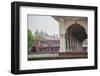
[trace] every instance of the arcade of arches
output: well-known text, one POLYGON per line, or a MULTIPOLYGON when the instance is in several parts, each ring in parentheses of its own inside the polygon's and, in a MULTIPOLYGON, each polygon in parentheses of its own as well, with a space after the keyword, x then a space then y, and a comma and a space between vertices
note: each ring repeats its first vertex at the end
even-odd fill
POLYGON ((87 37, 87 35, 84 28, 79 24, 75 23, 71 25, 67 28, 65 35, 66 45, 66 49, 70 51, 70 50, 75 51, 79 51, 83 50, 82 46, 83 42, 87 37))
POLYGON ((87 47, 87 30, 88 32, 87 28, 88 30, 87 23, 88 25, 87 21, 87 17, 69 17, 65 16, 67 17, 57 16, 52 17, 59 23, 59 27, 60 41, 60 48, 59 52, 74 51, 86 51, 86 49, 83 49, 83 46, 87 47))

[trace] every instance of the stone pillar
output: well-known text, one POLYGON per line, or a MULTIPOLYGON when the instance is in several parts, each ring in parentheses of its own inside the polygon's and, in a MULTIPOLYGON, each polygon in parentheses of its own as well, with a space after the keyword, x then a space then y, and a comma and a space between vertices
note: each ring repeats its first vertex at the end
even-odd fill
POLYGON ((67 34, 67 40, 66 38, 67 42, 66 46, 67 44, 67 46, 66 50, 69 51, 70 51, 70 37, 68 33, 67 34))
POLYGON ((73 45, 72 40, 72 36, 69 38, 71 38, 70 41, 71 39, 71 44, 70 51, 73 51, 73 45))
POLYGON ((69 51, 69 39, 68 32, 66 32, 66 38, 65 36, 66 42, 66 51, 69 51))
POLYGON ((80 51, 83 51, 82 44, 82 42, 80 42, 80 51))
POLYGON ((68 47, 67 51, 70 51, 70 37, 68 33, 68 47))
POLYGON ((74 40, 74 36, 72 32, 72 51, 74 51, 74 42, 75 44, 74 40))
POLYGON ((75 40, 75 36, 74 38, 74 51, 76 51, 76 47, 75 40))
POLYGON ((72 43, 71 36, 71 31, 69 29, 69 33, 70 39, 69 38, 70 42, 69 46, 70 45, 69 51, 71 51, 72 47, 71 49, 71 43, 72 45, 71 41, 72 43))
POLYGON ((66 31, 64 20, 63 18, 59 18, 59 28, 60 40, 60 48, 59 52, 66 52, 66 45, 65 42, 66 44, 65 37, 65 29, 66 31))
POLYGON ((76 51, 76 47, 75 36, 74 39, 74 51, 76 51))
POLYGON ((76 51, 78 51, 78 42, 76 38, 76 51))

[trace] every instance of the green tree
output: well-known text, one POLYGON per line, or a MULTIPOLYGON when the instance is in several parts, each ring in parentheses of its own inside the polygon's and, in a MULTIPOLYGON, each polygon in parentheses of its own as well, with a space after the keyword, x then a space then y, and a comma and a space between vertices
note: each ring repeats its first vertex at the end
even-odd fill
POLYGON ((28 49, 31 48, 34 40, 34 36, 32 34, 31 30, 28 29, 28 49))

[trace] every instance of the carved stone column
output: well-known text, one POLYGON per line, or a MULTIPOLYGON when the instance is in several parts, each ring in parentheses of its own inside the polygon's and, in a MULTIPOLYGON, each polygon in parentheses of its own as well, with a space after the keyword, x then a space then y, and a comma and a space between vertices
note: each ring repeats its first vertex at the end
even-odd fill
POLYGON ((64 18, 59 18, 59 28, 60 40, 60 48, 59 52, 66 52, 66 47, 65 34, 65 25, 64 18))

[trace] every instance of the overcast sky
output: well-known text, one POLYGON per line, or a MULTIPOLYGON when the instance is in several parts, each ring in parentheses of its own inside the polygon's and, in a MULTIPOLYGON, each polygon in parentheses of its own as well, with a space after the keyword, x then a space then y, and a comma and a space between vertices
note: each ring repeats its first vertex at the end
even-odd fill
POLYGON ((34 34, 36 30, 40 31, 43 30, 43 32, 46 32, 50 35, 55 35, 53 34, 59 35, 59 23, 54 19, 50 16, 34 15, 28 15, 28 30, 29 28, 32 32, 34 34))

